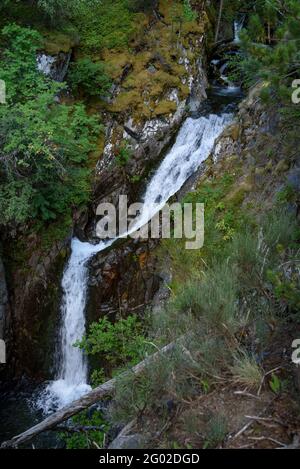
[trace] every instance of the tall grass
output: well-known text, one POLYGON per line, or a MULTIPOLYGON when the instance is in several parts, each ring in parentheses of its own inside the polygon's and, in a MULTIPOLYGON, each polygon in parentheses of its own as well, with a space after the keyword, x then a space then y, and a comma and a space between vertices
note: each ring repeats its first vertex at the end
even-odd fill
POLYGON ((261 367, 257 362, 254 356, 249 354, 245 351, 241 351, 234 355, 234 363, 231 369, 232 374, 234 382, 238 384, 242 385, 249 389, 258 389, 262 381, 263 377, 263 371, 261 367))
POLYGON ((218 263, 212 268, 208 269, 203 277, 202 281, 190 282, 186 285, 184 285, 181 291, 174 300, 174 307, 181 312, 191 312, 196 318, 200 318, 212 327, 217 329, 225 325, 228 329, 233 330, 236 324, 236 317, 238 297, 237 298, 238 288, 238 283, 237 272, 233 265, 226 262, 219 264, 218 263))

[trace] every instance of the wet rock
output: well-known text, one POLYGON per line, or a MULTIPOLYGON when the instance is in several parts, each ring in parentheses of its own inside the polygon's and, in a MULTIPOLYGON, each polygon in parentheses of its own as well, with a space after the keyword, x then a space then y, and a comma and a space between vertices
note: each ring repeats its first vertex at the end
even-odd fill
POLYGON ((151 250, 155 245, 155 243, 147 242, 141 242, 138 240, 129 240, 118 245, 112 250, 100 253, 92 259, 90 267, 89 294, 90 299, 87 310, 88 322, 96 321, 104 315, 110 314, 114 315, 118 313, 126 314, 137 313, 144 310, 151 301, 159 287, 160 283, 160 279, 156 271, 155 263, 151 256, 151 250))

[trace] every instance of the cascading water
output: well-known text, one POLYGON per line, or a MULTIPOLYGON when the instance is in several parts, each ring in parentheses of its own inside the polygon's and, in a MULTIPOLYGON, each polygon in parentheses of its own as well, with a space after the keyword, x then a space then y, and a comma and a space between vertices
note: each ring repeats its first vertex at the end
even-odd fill
POLYGON ((67 73, 71 57, 71 50, 67 53, 61 52, 58 54, 53 56, 42 53, 37 54, 37 69, 42 73, 48 77, 58 82, 63 82, 67 73))
POLYGON ((55 63, 55 57, 48 55, 44 54, 38 54, 37 59, 37 67, 40 72, 47 76, 50 76, 52 71, 53 64, 55 63))
MULTIPOLYGON (((62 307, 62 324, 60 335, 59 365, 57 375, 57 379, 49 384, 38 400, 37 405, 47 412, 55 408, 59 408, 79 397, 90 389, 87 383, 87 363, 82 351, 72 345, 76 340, 81 339, 85 331, 85 310, 87 294, 88 270, 88 262, 91 257, 114 243, 114 239, 100 242, 96 245, 81 242, 75 238, 72 242, 72 253, 62 279, 63 296, 62 307)), ((211 114, 207 117, 187 118, 179 132, 175 144, 168 153, 149 183, 144 196, 144 209, 127 235, 129 235, 146 224, 183 185, 190 176, 198 169, 200 165, 209 155, 216 139, 232 119, 232 115, 226 113, 221 115, 211 114)))
POLYGON ((244 26, 245 21, 246 17, 245 15, 242 15, 240 18, 235 20, 234 23, 234 42, 235 44, 239 44, 240 42, 240 34, 244 26))

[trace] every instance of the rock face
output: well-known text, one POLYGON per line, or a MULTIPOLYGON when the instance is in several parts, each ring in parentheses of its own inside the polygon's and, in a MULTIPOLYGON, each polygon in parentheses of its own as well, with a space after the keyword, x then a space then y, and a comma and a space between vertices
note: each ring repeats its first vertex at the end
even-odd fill
MULTIPOLYGON (((196 111, 206 96, 207 80, 205 70, 205 53, 204 36, 209 23, 205 11, 200 14, 198 23, 194 22, 187 24, 179 36, 174 37, 172 22, 167 2, 160 2, 160 16, 151 19, 140 41, 142 45, 138 45, 132 53, 104 53, 103 60, 115 71, 113 93, 106 106, 106 135, 103 153, 97 162, 94 192, 94 200, 91 217, 94 218, 97 205, 102 201, 115 202, 119 194, 127 194, 132 201, 136 201, 144 185, 144 181, 149 173, 158 163, 174 137, 188 110, 196 111), (126 152, 126 161, 120 159, 126 152)), ((87 224, 88 232, 90 236, 94 227, 87 224)))
POLYGON ((160 284, 160 279, 154 258, 151 253, 156 244, 154 241, 148 240, 144 242, 131 240, 116 246, 108 252, 100 253, 92 259, 90 267, 89 294, 89 301, 87 313, 88 321, 98 320, 101 316, 108 315, 112 320, 117 316, 125 317, 129 314, 138 313, 145 310, 150 303, 160 284))
POLYGON ((10 359, 7 364, 7 374, 18 377, 26 375, 37 380, 43 380, 51 378, 53 366, 56 333, 60 318, 59 306, 61 297, 60 284, 62 272, 68 253, 69 239, 53 245, 51 249, 39 246, 37 238, 26 239, 27 248, 26 252, 21 252, 25 259, 16 266, 15 261, 7 250, 13 247, 16 251, 18 246, 4 243, 4 251, 9 273, 9 293, 11 310, 10 319, 10 339, 7 345, 10 359))

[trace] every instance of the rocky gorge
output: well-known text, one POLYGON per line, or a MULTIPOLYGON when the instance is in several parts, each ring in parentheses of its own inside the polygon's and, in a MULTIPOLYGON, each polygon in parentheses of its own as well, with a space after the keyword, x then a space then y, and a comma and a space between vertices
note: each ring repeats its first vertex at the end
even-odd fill
MULTIPOLYGON (((83 305, 86 327, 102 318, 107 318, 113 323, 134 314, 141 318, 163 316, 185 284, 190 288, 190 278, 198 278, 208 266, 216 264, 215 255, 241 231, 241 226, 249 222, 249 231, 255 231, 268 212, 283 199, 294 222, 298 224, 299 204, 299 160, 281 140, 285 125, 276 104, 267 107, 260 97, 265 84, 259 83, 245 92, 228 75, 228 55, 237 56, 239 52, 239 33, 247 18, 243 12, 220 23, 219 43, 215 44, 211 36, 217 22, 206 3, 196 2, 197 18, 175 25, 168 1, 160 0, 152 12, 140 16, 139 26, 131 38, 130 50, 104 48, 93 56, 106 64, 112 78, 109 95, 86 100, 89 112, 101 116, 102 125, 96 148, 89 156, 88 166, 92 173, 90 203, 72 209, 72 215, 50 223, 45 231, 28 230, 28 226, 15 230, 1 229, 0 274, 0 336, 6 340, 8 365, 1 369, 1 388, 5 412, 17 403, 31 402, 23 413, 21 425, 13 425, 0 435, 3 441, 42 419, 41 408, 33 410, 32 402, 45 384, 57 379, 57 371, 61 366, 62 314, 67 294, 63 284, 74 248, 74 238, 81 244, 88 243, 94 254, 88 258, 86 301, 83 305), (188 119, 209 119, 203 138, 208 138, 214 125, 209 120, 211 116, 226 116, 204 156, 177 191, 171 193, 171 201, 204 200, 207 205, 206 233, 208 241, 197 257, 185 255, 180 240, 176 246, 164 240, 118 240, 97 252, 97 206, 102 202, 118 205, 119 195, 127 195, 130 204, 142 199, 165 159, 171 154, 188 119), (188 270, 197 265, 197 273, 188 270), (214 231, 221 240, 214 241, 214 231)), ((217 413, 225 414, 228 425, 223 440, 225 447, 237 447, 245 443, 238 433, 244 423, 245 413, 258 416, 270 402, 272 414, 284 419, 287 414, 288 432, 278 430, 277 438, 287 444, 299 430, 291 430, 296 420, 296 397, 283 391, 274 404, 272 390, 260 387, 257 401, 242 395, 234 395, 235 416, 231 411, 233 403, 231 383, 227 388, 227 369, 223 363, 213 377, 210 370, 199 378, 191 395, 181 395, 168 383, 151 409, 143 410, 137 417, 131 409, 123 420, 119 417, 110 431, 109 442, 111 448, 167 447, 174 442, 182 447, 186 445, 207 444, 207 422, 217 413), (186 431, 185 421, 192 421, 191 412, 199 417, 198 431, 186 431), (166 425, 162 442, 159 435, 162 422, 166 425), (226 385, 216 397, 223 381, 226 385), (281 405, 286 397, 286 408, 281 405)), ((272 293, 272 281, 297 283, 297 268, 293 265, 288 271, 281 267, 287 260, 278 241, 279 262, 273 268, 277 276, 263 283, 260 272, 257 291, 241 292, 242 298, 235 301, 244 315, 240 328, 231 333, 229 323, 218 321, 224 328, 220 334, 208 328, 207 336, 222 336, 226 344, 247 344, 265 370, 277 369, 279 354, 282 358, 282 381, 292 380, 297 390, 299 378, 296 370, 291 368, 285 352, 299 328, 293 322, 281 324, 277 317, 248 322, 253 301, 261 301, 258 310, 267 310, 266 301, 281 315, 293 314, 297 307, 272 293), (267 340, 260 338, 267 330, 271 333, 267 340)), ((45 33, 43 48, 38 51, 37 66, 41 72, 56 82, 64 81, 72 64, 81 59, 85 52, 79 39, 45 33)), ((193 368, 190 375, 190 363, 175 364, 170 381, 182 372, 182 379, 189 383, 199 371, 195 365, 206 351, 199 352, 193 341, 185 345, 193 368)), ((164 332, 171 341, 186 330, 175 329, 168 324, 164 332)), ((201 138, 193 135, 190 126, 185 143, 197 142, 194 152, 201 147, 201 138)), ((75 99, 68 90, 57 95, 56 100, 68 103, 75 99)), ((194 306, 187 301, 182 316, 190 321, 194 306)), ((268 251, 262 251, 261 273, 267 263, 268 251)), ((89 360, 88 374, 99 358, 91 356, 89 360)), ((117 406, 122 409, 123 396, 117 393, 117 406)), ((129 382, 125 391, 134 394, 130 386, 140 386, 129 382)), ((197 323, 195 330, 201 339, 203 332, 197 323)), ((246 262, 243 272, 246 276, 249 266, 246 262)))
MULTIPOLYGON (((93 202, 89 210, 74 214, 74 230, 83 240, 94 230, 96 206, 102 201, 115 203, 120 194, 128 194, 129 200, 134 201, 148 172, 155 167, 170 144, 185 116, 189 105, 191 110, 196 109, 206 97, 207 80, 204 65, 205 61, 204 26, 199 26, 183 35, 182 42, 174 47, 174 56, 170 57, 169 47, 170 33, 168 25, 156 19, 154 24, 146 28, 144 49, 134 55, 113 55, 108 58, 114 65, 115 90, 107 105, 106 118, 106 131, 99 151, 100 159, 96 160, 93 202), (114 159, 124 141, 132 153, 126 169, 115 164, 114 159), (147 40, 157 42, 157 51, 147 52, 147 40), (161 44, 158 38, 162 33, 165 42, 161 44), (149 103, 149 98, 153 103, 153 112, 149 103), (146 114, 140 113, 141 106, 146 114), (136 80, 132 85, 130 80, 136 80)), ((46 248, 40 245, 41 241, 38 236, 31 235, 29 239, 18 239, 16 247, 7 246, 8 254, 12 248, 15 257, 20 250, 21 257, 25 254, 22 268, 21 263, 11 279, 8 268, 11 288, 10 299, 13 316, 14 339, 20 348, 14 352, 15 372, 18 376, 25 373, 40 379, 48 376, 52 365, 45 362, 45 357, 50 356, 51 345, 48 338, 55 334, 53 327, 59 320, 60 280, 64 263, 69 251, 70 230, 66 238, 53 243, 50 239, 46 248), (38 301, 42 294, 43 302, 38 301)), ((103 298, 110 298, 112 311, 119 307, 118 293, 114 289, 120 277, 128 268, 120 266, 122 247, 119 253, 107 254, 108 260, 102 259, 92 275, 92 284, 104 280, 103 298)), ((128 273, 129 282, 123 279, 120 296, 127 297, 132 280, 142 293, 130 301, 129 309, 146 304, 154 293, 157 282, 148 270, 147 261, 147 248, 141 247, 137 254, 140 260, 132 269, 142 269, 135 282, 128 273)), ((59 63, 60 54, 65 54, 64 64, 57 68, 66 68, 72 52, 59 51, 50 62, 59 63)), ((50 51, 58 51, 59 47, 51 42, 50 51)), ((133 256, 135 248, 128 249, 133 252, 125 257, 133 256)), ((106 301, 101 301, 103 308, 107 309, 106 301)), ((52 76, 60 79, 58 71, 52 76)), ((93 319, 100 313, 93 313, 93 319)))

